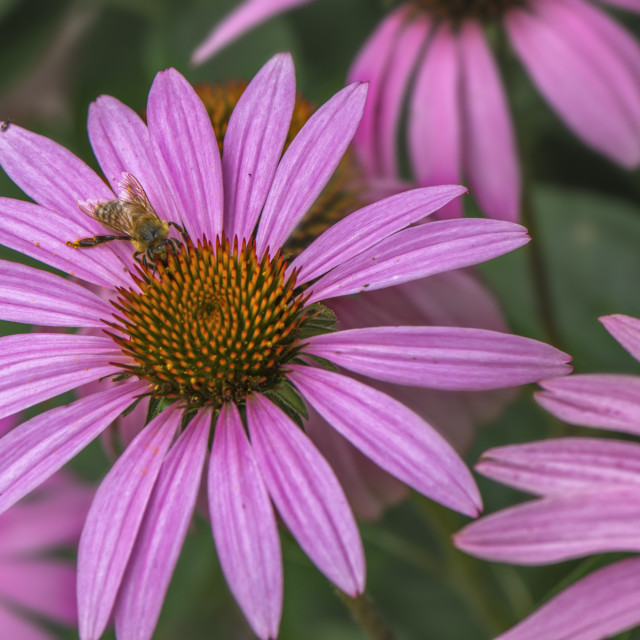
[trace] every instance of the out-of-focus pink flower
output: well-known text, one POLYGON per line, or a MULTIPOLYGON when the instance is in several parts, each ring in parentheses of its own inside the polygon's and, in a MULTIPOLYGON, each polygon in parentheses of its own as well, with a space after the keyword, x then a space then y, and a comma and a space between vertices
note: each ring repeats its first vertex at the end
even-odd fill
POLYGON ((0 242, 112 292, 112 307, 83 284, 11 261, 0 264, 0 317, 50 326, 109 328, 104 335, 41 333, 6 336, 0 340, 0 418, 89 382, 116 375, 122 382, 28 420, 0 439, 0 510, 4 510, 63 465, 144 394, 159 400, 158 413, 134 438, 98 488, 80 539, 78 577, 79 629, 82 640, 99 638, 113 612, 118 637, 151 638, 193 511, 207 457, 209 512, 221 566, 233 593, 258 637, 276 637, 283 600, 283 570, 274 508, 307 555, 325 576, 348 595, 362 593, 365 579, 364 555, 357 526, 335 473, 302 429, 308 404, 367 457, 412 488, 450 508, 472 516, 482 507, 472 475, 450 445, 423 419, 396 400, 345 372, 393 384, 449 390, 485 390, 517 385, 570 371, 567 355, 538 341, 482 329, 410 326, 378 327, 335 331, 335 318, 323 301, 396 285, 475 264, 516 249, 529 241, 524 228, 511 222, 479 219, 447 220, 412 226, 466 191, 459 185, 413 189, 359 209, 326 230, 291 261, 279 251, 328 182, 353 138, 364 108, 367 87, 359 82, 345 87, 315 112, 283 153, 295 100, 295 73, 290 55, 278 54, 263 67, 244 91, 229 120, 222 159, 209 115, 192 86, 173 68, 157 75, 148 98, 147 123, 118 100, 104 95, 90 108, 89 137, 108 184, 77 157, 50 140, 14 125, 0 127, 0 161, 7 174, 38 204, 0 198, 0 242), (72 240, 105 233, 91 208, 118 198, 184 227, 185 235, 153 269, 137 270, 129 243, 113 242, 83 250, 72 240))
MULTIPOLYGON (((52 552, 76 546, 94 492, 74 481, 69 475, 61 473, 50 478, 37 490, 0 516, 0 634, 3 638, 19 640, 54 640, 56 636, 43 628, 32 616, 60 625, 74 627, 77 623, 76 590, 76 572, 74 564, 70 560, 52 557, 52 552)), ((13 417, 0 419, 0 431, 11 430, 13 417)))
MULTIPOLYGON (((484 475, 524 491, 540 496, 537 500, 503 510, 468 526, 455 536, 456 545, 464 551, 493 561, 532 565, 543 564, 612 551, 640 552, 640 444, 620 440, 595 438, 562 438, 532 443, 500 447, 486 452, 476 468, 484 475)), ((514 628, 500 636, 500 640, 536 640, 540 638, 570 638, 574 640, 596 640, 612 636, 640 623, 640 557, 615 563, 576 582, 514 628)), ((541 382, 545 390, 537 394, 538 402, 557 417, 574 424, 640 435, 640 376, 600 374, 583 374, 541 382)), ((640 361, 640 320, 625 315, 614 315, 600 318, 606 328, 631 355, 640 361)))
MULTIPOLYGON (((519 165, 511 116, 498 69, 485 35, 485 24, 499 22, 536 86, 567 126, 588 145, 628 169, 640 164, 640 47, 635 38, 588 0, 506 0, 490 3, 480 0, 453 3, 448 0, 418 0, 404 3, 385 18, 360 51, 348 75, 350 81, 370 81, 370 90, 364 116, 353 143, 370 174, 390 178, 398 175, 398 138, 404 105, 408 103, 406 139, 415 181, 422 186, 460 182, 464 177, 483 211, 490 217, 515 221, 519 215, 521 190, 519 165)), ((307 1, 247 0, 219 24, 193 55, 194 62, 201 62, 260 21, 307 1)), ((462 215, 460 200, 447 206, 444 215, 453 217, 462 215)), ((619 0, 613 4, 640 12, 638 0, 619 0)))

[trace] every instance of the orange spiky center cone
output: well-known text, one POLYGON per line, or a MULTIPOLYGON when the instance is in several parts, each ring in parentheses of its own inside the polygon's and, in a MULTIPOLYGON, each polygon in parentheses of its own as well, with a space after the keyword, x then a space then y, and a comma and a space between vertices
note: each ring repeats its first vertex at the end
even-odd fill
POLYGON ((115 321, 106 323, 115 331, 109 333, 121 348, 127 362, 119 364, 125 371, 151 383, 151 395, 180 401, 186 406, 196 408, 208 405, 218 408, 229 399, 239 404, 253 391, 265 391, 278 385, 283 379, 286 364, 296 356, 300 347, 300 337, 306 320, 311 314, 303 308, 304 295, 296 290, 295 273, 287 273, 287 265, 280 254, 258 258, 253 241, 238 248, 237 238, 232 246, 223 236, 214 246, 204 239, 196 245, 187 243, 164 264, 157 265, 157 271, 141 270, 134 279, 138 289, 118 289, 118 299, 112 303, 117 310, 115 321))

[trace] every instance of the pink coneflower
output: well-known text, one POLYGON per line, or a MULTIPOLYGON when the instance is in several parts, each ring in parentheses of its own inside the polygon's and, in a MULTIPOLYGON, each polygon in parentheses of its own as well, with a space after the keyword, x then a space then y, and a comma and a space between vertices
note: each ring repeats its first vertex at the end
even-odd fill
MULTIPOLYGON (((533 565, 550 563, 593 554, 617 551, 640 551, 640 444, 625 441, 596 438, 563 438, 497 448, 485 453, 477 468, 483 474, 541 498, 487 517, 463 529, 455 538, 457 546, 468 553, 494 561, 533 565)), ((500 636, 500 640, 536 640, 540 638, 570 638, 574 640, 595 640, 612 636, 640 623, 640 558, 630 558, 607 566, 574 583, 514 628, 500 636)), ((574 424, 640 435, 640 377, 627 375, 583 374, 541 382, 545 390, 536 394, 540 404, 561 419, 574 424)), ((640 320, 621 314, 600 318, 606 328, 631 355, 640 360, 640 320)))
MULTIPOLYGON (((361 159, 370 172, 385 177, 398 176, 398 131, 405 101, 408 105, 406 140, 415 180, 423 186, 460 182, 464 176, 484 213, 494 218, 517 220, 520 204, 520 172, 512 122, 499 72, 485 35, 485 28, 494 23, 503 26, 515 51, 537 87, 568 127, 585 143, 628 169, 640 164, 640 47, 631 35, 587 0, 415 0, 404 3, 384 19, 359 53, 348 75, 350 80, 370 81, 371 87, 364 116, 354 142, 361 159)), ((194 53, 193 61, 199 63, 256 24, 281 11, 310 0, 247 0, 226 18, 194 53)), ((623 0, 611 3, 636 11, 640 10, 637 0, 623 0)), ((447 216, 461 216, 461 203, 456 201, 447 208, 447 216)))
POLYGON ((112 97, 103 96, 90 108, 88 136, 112 190, 78 158, 51 141, 10 124, 0 132, 0 161, 11 178, 39 204, 0 199, 0 242, 111 291, 111 305, 82 285, 23 265, 3 262, 0 311, 8 319, 45 325, 106 328, 105 336, 47 333, 4 337, 0 413, 9 414, 88 382, 114 376, 120 383, 30 419, 0 440, 0 510, 8 507, 78 452, 142 395, 152 397, 155 416, 128 446, 97 490, 80 542, 78 587, 80 636, 84 640, 99 638, 113 611, 118 637, 150 638, 192 514, 206 458, 209 510, 221 566, 231 589, 258 637, 276 637, 282 604, 282 565, 274 509, 313 562, 337 587, 351 596, 363 591, 365 575, 363 552, 356 524, 334 473, 303 431, 307 404, 381 468, 443 505, 469 515, 477 514, 481 500, 469 471, 450 446, 425 421, 391 397, 335 369, 396 384, 449 389, 492 389, 568 372, 567 355, 536 341, 485 330, 397 326, 333 332, 335 318, 322 301, 377 289, 480 262, 519 247, 528 240, 523 227, 494 220, 456 220, 409 227, 465 191, 459 186, 414 189, 360 209, 330 228, 289 263, 278 250, 329 179, 353 137, 364 108, 366 86, 355 82, 318 109, 282 155, 295 98, 295 74, 290 56, 281 53, 264 66, 243 93, 228 123, 222 161, 207 110, 189 83, 173 69, 158 74, 149 93, 146 125, 133 111, 112 97), (79 210, 117 198, 147 198, 161 218, 184 226, 190 240, 178 241, 150 269, 136 269, 129 243, 115 242, 77 250, 67 242, 105 232, 105 228, 79 210))
MULTIPOLYGON (((45 629, 32 618, 34 616, 55 624, 72 627, 77 624, 76 592, 75 588, 76 572, 74 564, 68 560, 53 557, 52 553, 77 544, 93 493, 77 483, 68 475, 58 474, 50 479, 31 495, 0 516, 0 630, 3 638, 19 640, 54 640, 56 636, 45 629)), ((5 418, 0 423, 1 431, 11 419, 5 418)))

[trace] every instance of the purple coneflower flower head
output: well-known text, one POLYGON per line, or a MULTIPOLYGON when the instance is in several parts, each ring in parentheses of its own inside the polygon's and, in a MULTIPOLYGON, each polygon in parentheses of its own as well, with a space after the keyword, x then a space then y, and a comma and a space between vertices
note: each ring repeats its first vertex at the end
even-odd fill
MULTIPOLYGON (((500 23, 534 84, 568 127, 588 145, 624 167, 633 168, 640 163, 640 47, 633 37, 592 3, 585 0, 463 0, 416 0, 403 3, 383 20, 361 50, 348 73, 349 80, 370 81, 370 92, 362 123, 354 141, 361 160, 372 175, 390 178, 399 174, 397 141, 404 105, 408 104, 406 139, 415 181, 423 186, 467 181, 482 210, 491 217, 515 221, 519 216, 521 185, 514 130, 500 73, 484 32, 487 25, 500 23)), ((193 55, 194 62, 201 62, 258 22, 308 0, 284 2, 273 0, 247 0, 220 23, 193 55)), ((455 201, 440 215, 461 216, 461 201, 455 201)), ((624 0, 609 3, 640 12, 638 0, 624 0)))
MULTIPOLYGON (((76 572, 74 563, 69 560, 54 557, 53 553, 76 545, 93 495, 92 491, 80 485, 68 475, 57 474, 45 482, 41 487, 0 517, 0 627, 3 637, 21 640, 54 640, 57 636, 43 628, 34 618, 65 627, 75 627, 77 623, 76 590, 76 572)), ((12 418, 0 420, 0 429, 5 428, 12 418)))
MULTIPOLYGON (((476 469, 489 477, 540 497, 536 500, 503 510, 468 526, 455 536, 456 545, 464 551, 493 561, 532 565, 543 564, 612 551, 640 552, 640 444, 621 440, 594 438, 561 438, 553 440, 501 447, 485 452, 476 469)), ((514 628, 500 636, 500 640, 533 640, 539 638, 569 638, 577 640, 595 640, 612 636, 640 623, 640 558, 630 558, 607 566, 574 583, 514 628)), ((640 435, 640 377, 630 375, 582 374, 543 381, 544 391, 537 393, 538 402, 557 417, 574 424, 640 435)), ((631 355, 640 360, 640 320, 625 315, 614 315, 600 318, 606 328, 631 355)))
POLYGON ((98 489, 80 540, 78 588, 80 638, 98 639, 113 612, 118 637, 150 638, 193 511, 206 461, 209 510, 221 566, 231 589, 258 637, 276 637, 282 605, 282 565, 275 510, 312 561, 339 588, 352 596, 364 590, 365 566, 359 532, 335 474, 303 430, 308 405, 374 463, 411 487, 450 508, 472 516, 480 510, 480 497, 469 471, 449 444, 424 420, 397 401, 346 372, 394 384, 454 390, 478 390, 515 385, 568 372, 567 355, 537 341, 486 330, 401 326, 333 331, 336 319, 322 301, 382 288, 481 262, 524 245, 529 240, 521 226, 497 220, 452 220, 410 227, 466 191, 459 185, 412 190, 366 206, 333 225, 290 262, 279 249, 330 178, 355 133, 364 108, 367 86, 357 82, 340 91, 316 112, 282 154, 295 100, 295 74, 290 56, 281 53, 266 64, 246 88, 229 121, 222 160, 209 115, 191 85, 174 69, 157 74, 149 95, 146 124, 120 101, 103 95, 90 107, 89 138, 109 185, 71 153, 50 140, 10 124, 0 132, 0 161, 6 172, 37 204, 0 198, 0 242, 110 292, 110 304, 82 284, 22 265, 2 262, 2 317, 42 325, 105 329, 103 335, 44 333, 3 337, 1 344, 0 414, 7 415, 84 384, 110 377, 120 382, 27 421, 0 440, 0 509, 5 509, 63 465, 141 397, 150 396, 152 418, 126 448, 98 489), (96 216, 134 242, 102 242, 106 228, 96 216), (134 248, 148 258, 149 267, 141 267, 132 257, 134 248), (89 201, 101 203, 91 217, 80 210, 89 201), (115 196, 124 183, 128 199, 115 196))

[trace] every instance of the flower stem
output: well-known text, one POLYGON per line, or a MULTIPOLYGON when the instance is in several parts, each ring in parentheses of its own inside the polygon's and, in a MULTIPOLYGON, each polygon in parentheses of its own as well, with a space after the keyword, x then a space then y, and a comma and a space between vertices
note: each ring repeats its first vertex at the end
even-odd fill
POLYGON ((387 626, 381 615, 369 597, 364 593, 353 598, 338 589, 334 590, 350 612, 355 621, 371 640, 395 640, 395 635, 387 626))

